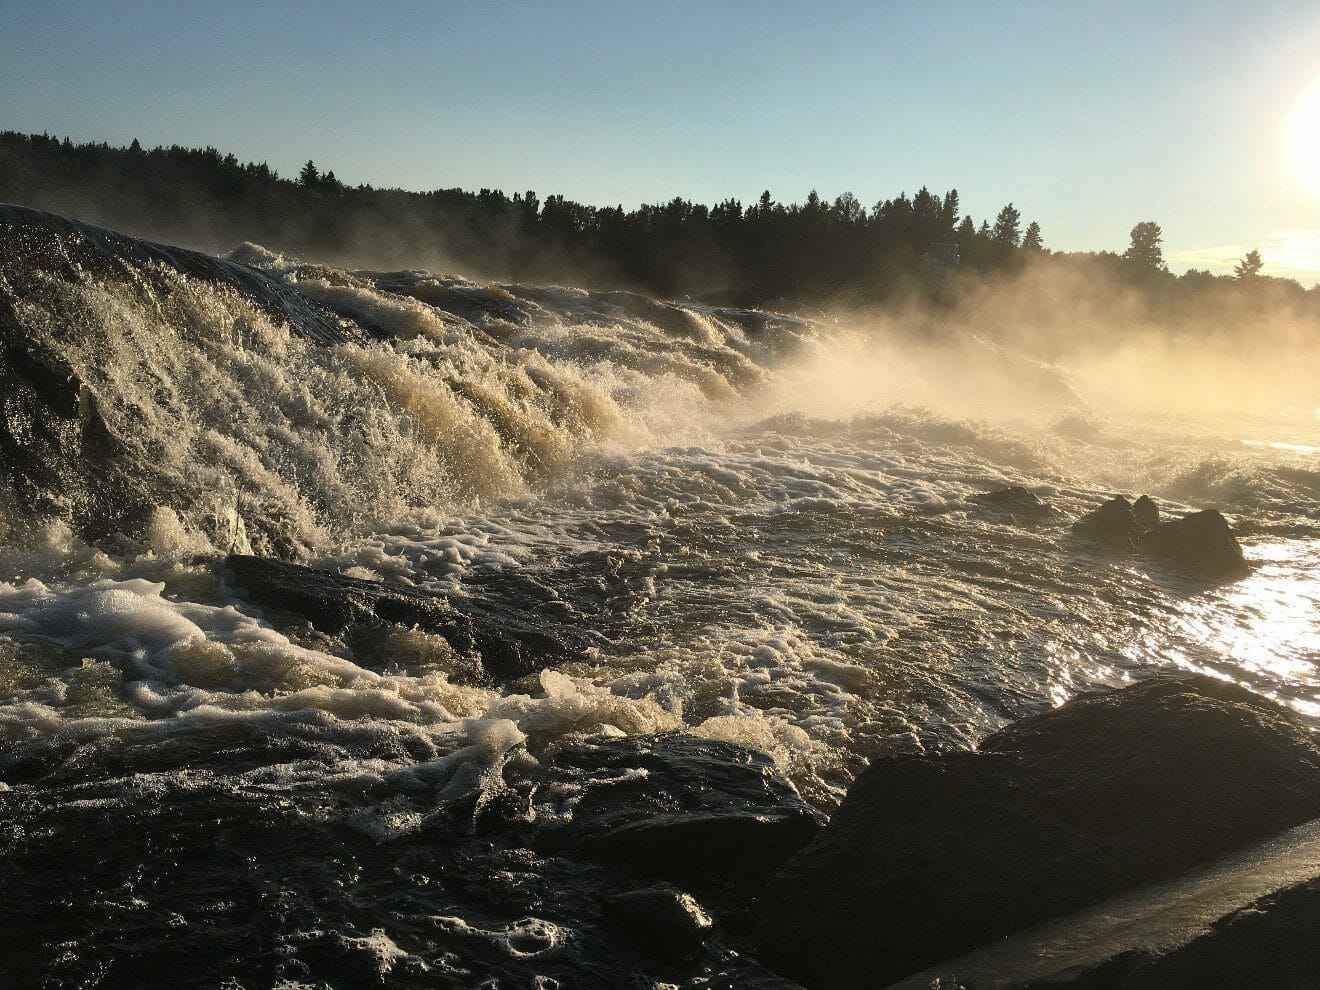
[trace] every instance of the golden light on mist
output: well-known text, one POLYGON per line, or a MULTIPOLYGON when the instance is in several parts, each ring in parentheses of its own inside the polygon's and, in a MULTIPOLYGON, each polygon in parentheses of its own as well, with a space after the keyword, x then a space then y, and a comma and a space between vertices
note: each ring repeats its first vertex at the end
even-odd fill
POLYGON ((1287 136, 1287 153, 1290 165, 1298 179, 1308 190, 1320 194, 1320 79, 1316 79, 1303 95, 1289 122, 1287 136))

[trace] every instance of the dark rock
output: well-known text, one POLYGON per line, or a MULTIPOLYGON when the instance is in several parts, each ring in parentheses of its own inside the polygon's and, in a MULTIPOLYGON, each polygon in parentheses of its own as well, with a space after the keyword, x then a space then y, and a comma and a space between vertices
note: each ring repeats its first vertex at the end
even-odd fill
POLYGON ((234 554, 225 559, 235 586, 251 599, 266 608, 300 616, 320 631, 339 636, 354 627, 391 623, 441 635, 459 655, 478 654, 485 669, 500 679, 516 677, 581 656, 589 641, 584 633, 531 611, 538 602, 514 601, 493 602, 479 598, 448 597, 346 576, 273 559, 234 554))
POLYGON ((1155 879, 1164 879, 1320 814, 1320 750, 1288 711, 1233 685, 1199 675, 1147 679, 1124 690, 1083 695, 1064 707, 1022 720, 987 739, 977 752, 895 754, 878 759, 857 779, 837 813, 820 835, 768 878, 759 909, 763 961, 814 988, 885 984, 1010 933, 1155 879))
POLYGON ((713 930, 713 921, 691 895, 668 888, 649 888, 630 891, 607 899, 601 905, 607 924, 619 931, 649 954, 659 959, 676 964, 686 963, 695 957, 713 930))
POLYGON ((1142 531, 1134 514, 1132 506, 1124 496, 1118 495, 1103 503, 1100 507, 1077 520, 1072 527, 1073 532, 1082 538, 1117 552, 1126 552, 1133 549, 1141 537, 1142 531))
POLYGON ((1133 513, 1139 526, 1144 530, 1151 530, 1160 524, 1160 511, 1158 506, 1149 495, 1141 495, 1133 505, 1133 513))
POLYGON ((570 822, 542 832, 540 842, 551 849, 571 848, 588 857, 637 869, 651 876, 696 880, 724 877, 737 882, 761 878, 806 844, 819 831, 825 818, 806 804, 765 753, 735 744, 676 734, 660 736, 592 739, 564 749, 556 757, 541 790, 552 793, 554 788, 572 793, 575 801, 570 822))
POLYGON ((972 495, 971 500, 979 503, 989 509, 1006 514, 1030 518, 1046 516, 1054 514, 1054 508, 1043 501, 1032 491, 1020 486, 1009 486, 992 491, 972 495))
POLYGON ((1206 577, 1220 579, 1234 579, 1246 576, 1250 571, 1241 549, 1224 516, 1216 510, 1210 509, 1162 523, 1145 535, 1137 545, 1140 552, 1182 570, 1206 577))
POLYGON ((1132 987, 1314 987, 1320 974, 1320 879, 1311 879, 1265 895, 1251 904, 1209 926, 1201 936, 1167 954, 1151 956, 1143 954, 1113 959, 1107 966, 1077 976, 1066 985, 1077 987, 1107 987, 1119 984, 1132 987))

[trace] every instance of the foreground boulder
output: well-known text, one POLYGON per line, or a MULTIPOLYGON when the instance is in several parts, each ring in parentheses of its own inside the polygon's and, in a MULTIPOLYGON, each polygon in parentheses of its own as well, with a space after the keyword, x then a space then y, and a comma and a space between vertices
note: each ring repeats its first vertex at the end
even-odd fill
POLYGON ((762 960, 811 988, 883 985, 1002 936, 1155 879, 1165 878, 1320 815, 1320 749, 1286 710, 1234 686, 1206 677, 1187 675, 1144 680, 1124 690, 1083 695, 1062 708, 1027 718, 988 738, 978 751, 880 757, 857 779, 837 813, 820 835, 768 879, 758 911, 762 960))
POLYGON ((606 923, 627 937, 648 954, 665 961, 680 965, 688 962, 696 956, 713 931, 713 921, 691 895, 666 887, 657 887, 629 891, 606 899, 601 906, 606 923))
POLYGON ((670 735, 591 739, 563 749, 555 758, 537 796, 538 803, 549 800, 572 807, 570 817, 543 829, 537 840, 544 849, 574 851, 584 856, 663 878, 704 881, 718 877, 737 882, 760 879, 809 842, 823 826, 824 816, 808 806, 765 753, 736 744, 674 733, 670 735))
POLYGON ((473 597, 449 597, 330 572, 268 558, 234 554, 225 559, 234 586, 264 608, 300 617, 322 632, 340 636, 352 629, 386 624, 417 628, 442 636, 459 655, 477 655, 486 671, 499 678, 515 678, 581 655, 590 642, 588 635, 559 621, 545 608, 544 589, 533 585, 523 598, 508 588, 499 602, 473 597))
POLYGON ((1178 569, 1213 579, 1237 579, 1251 573, 1241 549, 1224 516, 1216 510, 1210 509, 1159 524, 1141 538, 1137 547, 1140 552, 1178 569))
POLYGON ((1082 538, 1116 552, 1125 553, 1135 548, 1142 535, 1142 530, 1138 522, 1131 503, 1122 495, 1116 495, 1096 509, 1077 520, 1072 527, 1073 532, 1082 538))

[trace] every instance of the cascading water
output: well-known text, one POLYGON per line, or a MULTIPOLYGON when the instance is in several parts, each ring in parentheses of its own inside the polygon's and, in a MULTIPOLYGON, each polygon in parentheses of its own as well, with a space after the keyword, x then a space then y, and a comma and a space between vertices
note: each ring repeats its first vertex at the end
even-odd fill
MULTIPOLYGON (((472 839, 493 808, 583 740, 675 733, 762 749, 811 804, 828 811, 867 756, 886 746, 969 745, 1006 720, 1094 685, 1171 664, 1215 672, 1320 717, 1320 422, 1306 409, 1272 417, 1133 421, 1085 404, 1086 384, 965 335, 899 344, 839 323, 564 288, 482 284, 420 272, 354 273, 293 262, 247 244, 225 260, 157 246, 25 209, 0 208, 0 469, 0 818, 10 906, 5 965, 64 984, 128 985, 173 964, 184 982, 311 985, 332 981, 471 986, 490 976, 517 986, 657 985, 702 973, 743 984, 753 978, 733 939, 685 968, 653 962, 609 933, 594 900, 615 882, 604 868, 526 843, 472 839), (1094 555, 1069 537, 1067 524, 1114 489, 1152 491, 1167 509, 1212 504, 1235 516, 1253 574, 1218 587, 1094 555), (345 579, 355 600, 397 592, 395 619, 321 616, 246 581, 229 554, 281 559, 345 579), (974 497, 1009 484, 1032 488, 1046 505, 1024 515, 974 497), (517 638, 517 672, 493 673, 491 649, 517 638), (395 620, 434 609, 435 624, 395 620)), ((570 823, 584 798, 656 770, 600 778, 578 767, 532 790, 517 820, 532 832, 570 823)))

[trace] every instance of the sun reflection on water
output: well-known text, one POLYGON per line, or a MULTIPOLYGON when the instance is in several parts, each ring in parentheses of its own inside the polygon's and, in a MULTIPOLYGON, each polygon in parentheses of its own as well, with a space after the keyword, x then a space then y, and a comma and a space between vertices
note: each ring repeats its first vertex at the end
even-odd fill
POLYGON ((1320 572, 1320 540, 1293 540, 1249 545, 1243 549, 1254 569, 1251 577, 1189 600, 1181 608, 1180 623, 1191 640, 1204 645, 1205 652, 1174 658, 1183 665, 1203 669, 1209 664, 1208 672, 1248 681, 1256 688, 1283 700, 1308 716, 1320 719, 1320 584, 1315 575, 1320 572))

